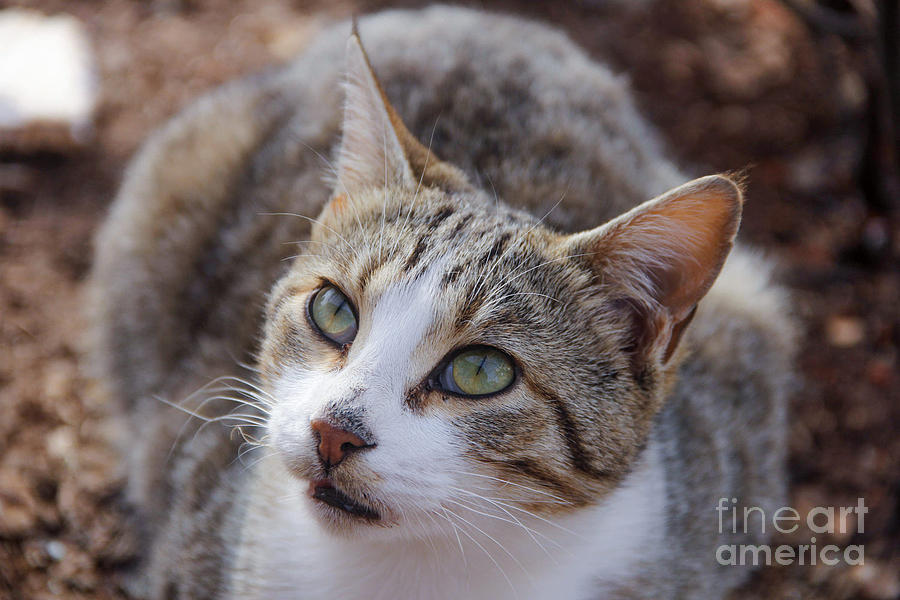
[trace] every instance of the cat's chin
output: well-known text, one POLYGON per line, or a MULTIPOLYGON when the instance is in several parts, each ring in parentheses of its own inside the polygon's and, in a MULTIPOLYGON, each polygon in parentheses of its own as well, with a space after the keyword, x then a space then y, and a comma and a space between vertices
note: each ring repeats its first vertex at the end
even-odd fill
POLYGON ((349 516, 369 521, 381 521, 381 515, 373 508, 359 501, 337 487, 331 479, 324 478, 310 481, 308 491, 310 497, 349 516))
POLYGON ((333 480, 326 478, 309 480, 306 498, 312 506, 313 512, 320 523, 333 532, 346 535, 358 532, 360 528, 369 528, 373 526, 379 526, 383 527, 389 525, 389 521, 383 517, 381 513, 369 504, 353 496, 343 489, 337 486, 333 480))

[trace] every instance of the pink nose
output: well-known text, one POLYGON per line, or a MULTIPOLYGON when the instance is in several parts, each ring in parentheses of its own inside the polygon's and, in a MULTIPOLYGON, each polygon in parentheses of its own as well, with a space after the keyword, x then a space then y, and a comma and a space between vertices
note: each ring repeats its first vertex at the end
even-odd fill
POLYGON ((317 449, 319 457, 326 469, 335 466, 341 462, 349 452, 371 446, 353 433, 334 426, 323 419, 313 419, 310 424, 312 429, 318 433, 320 439, 317 449))

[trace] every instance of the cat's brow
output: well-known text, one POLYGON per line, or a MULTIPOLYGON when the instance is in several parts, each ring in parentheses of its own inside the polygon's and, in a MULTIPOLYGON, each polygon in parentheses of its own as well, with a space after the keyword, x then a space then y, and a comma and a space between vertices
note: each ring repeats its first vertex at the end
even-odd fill
MULTIPOLYGON (((431 262, 439 257, 442 261, 445 256, 452 254, 456 249, 464 247, 469 236, 462 231, 472 220, 475 215, 470 212, 461 212, 445 206, 439 208, 424 220, 425 231, 420 232, 401 272, 409 275, 412 280, 421 278, 432 267, 431 262)), ((446 292, 447 284, 454 279, 445 277, 440 283, 437 289, 446 292)))

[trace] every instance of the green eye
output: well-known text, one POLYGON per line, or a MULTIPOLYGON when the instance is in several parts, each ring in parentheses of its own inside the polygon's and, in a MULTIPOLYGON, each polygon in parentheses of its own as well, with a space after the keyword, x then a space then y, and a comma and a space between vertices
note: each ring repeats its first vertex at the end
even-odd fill
POLYGON ((504 390, 513 383, 515 371, 512 361, 508 356, 496 349, 484 346, 476 346, 461 351, 447 364, 437 378, 437 382, 442 389, 458 394, 468 396, 483 396, 493 394, 504 390))
POLYGON ((311 301, 309 308, 309 314, 312 322, 325 337, 333 342, 342 345, 349 343, 353 340, 357 332, 357 320, 353 309, 347 297, 333 286, 327 285, 316 292, 311 301))

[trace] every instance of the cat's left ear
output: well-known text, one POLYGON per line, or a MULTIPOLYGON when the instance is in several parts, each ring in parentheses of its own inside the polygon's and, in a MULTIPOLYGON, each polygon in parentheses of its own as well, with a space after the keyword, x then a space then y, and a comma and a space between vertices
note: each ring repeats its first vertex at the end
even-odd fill
POLYGON ((741 191, 736 183, 724 176, 709 176, 692 181, 643 204, 598 228, 567 237, 564 251, 588 262, 595 274, 594 281, 611 310, 621 311, 629 322, 630 348, 637 368, 650 359, 665 364, 672 355, 698 303, 714 283, 731 249, 739 226, 743 200, 741 191))
POLYGON ((341 144, 338 158, 336 195, 346 194, 353 195, 366 188, 400 185, 415 189, 419 186, 437 186, 449 191, 466 188, 470 186, 464 174, 458 169, 439 160, 410 133, 388 100, 376 76, 355 27, 346 47, 345 102, 341 144))

